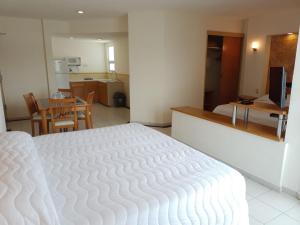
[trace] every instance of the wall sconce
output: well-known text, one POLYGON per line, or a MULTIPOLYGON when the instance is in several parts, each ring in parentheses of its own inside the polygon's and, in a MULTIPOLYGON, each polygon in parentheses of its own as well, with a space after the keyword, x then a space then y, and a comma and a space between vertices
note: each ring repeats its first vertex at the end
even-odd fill
POLYGON ((251 47, 253 51, 257 51, 259 47, 259 43, 257 42, 252 42, 251 47))

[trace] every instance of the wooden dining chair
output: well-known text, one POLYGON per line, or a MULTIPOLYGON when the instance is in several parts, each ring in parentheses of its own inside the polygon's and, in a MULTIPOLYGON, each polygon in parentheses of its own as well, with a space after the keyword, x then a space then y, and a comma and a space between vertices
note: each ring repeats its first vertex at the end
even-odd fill
POLYGON ((39 134, 41 134, 41 119, 42 119, 40 114, 39 113, 37 102, 32 92, 23 95, 25 102, 26 103, 30 118, 31 122, 32 134, 32 136, 35 136, 36 135, 35 128, 35 124, 38 124, 39 128, 39 134))
POLYGON ((86 109, 83 113, 83 111, 79 111, 78 114, 78 120, 85 120, 85 123, 86 129, 93 128, 92 115, 92 110, 93 100, 95 95, 95 91, 91 91, 93 92, 88 93, 86 100, 87 106, 86 105, 86 109))
POLYGON ((71 128, 73 131, 78 129, 77 111, 76 104, 76 98, 66 98, 64 99, 49 99, 49 104, 51 104, 49 110, 51 121, 52 132, 56 133, 57 132, 63 132, 67 131, 71 128))
POLYGON ((60 92, 66 97, 74 97, 73 94, 72 89, 58 88, 58 92, 60 92))

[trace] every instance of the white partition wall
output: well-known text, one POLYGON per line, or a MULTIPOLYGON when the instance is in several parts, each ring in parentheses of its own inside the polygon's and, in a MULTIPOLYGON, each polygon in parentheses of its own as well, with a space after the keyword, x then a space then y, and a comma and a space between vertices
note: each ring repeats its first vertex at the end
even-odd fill
POLYGON ((288 147, 286 157, 284 179, 284 186, 289 190, 293 192, 297 192, 300 198, 300 172, 299 174, 300 168, 300 39, 298 39, 297 55, 296 56, 295 66, 292 84, 292 89, 289 113, 288 123, 287 127, 286 140, 288 143, 288 147))
POLYGON ((6 131, 6 126, 4 112, 2 99, 2 95, 1 86, 0 87, 0 132, 2 132, 6 131))
POLYGON ((255 135, 229 127, 203 119, 175 111, 172 112, 172 137, 186 144, 230 165, 260 182, 274 189, 281 190, 282 184, 282 176, 284 165, 284 159, 286 148, 286 143, 275 141, 255 135))

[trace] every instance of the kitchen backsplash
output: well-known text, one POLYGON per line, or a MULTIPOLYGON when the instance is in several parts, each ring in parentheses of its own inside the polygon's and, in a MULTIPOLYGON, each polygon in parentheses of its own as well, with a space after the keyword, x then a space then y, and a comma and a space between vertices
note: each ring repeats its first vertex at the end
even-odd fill
POLYGON ((69 80, 72 81, 79 81, 84 79, 85 78, 102 79, 110 78, 109 77, 107 73, 100 73, 92 72, 90 73, 70 73, 69 76, 69 80))

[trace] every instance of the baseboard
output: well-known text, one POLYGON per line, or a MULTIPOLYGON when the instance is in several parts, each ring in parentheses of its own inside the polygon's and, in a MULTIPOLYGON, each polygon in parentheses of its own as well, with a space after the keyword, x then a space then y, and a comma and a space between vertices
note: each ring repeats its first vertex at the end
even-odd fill
POLYGON ((254 181, 266 187, 276 191, 281 192, 283 191, 283 188, 279 186, 272 184, 260 178, 249 173, 239 169, 235 168, 237 170, 245 176, 254 181))
POLYGON ((300 200, 300 193, 297 193, 297 192, 285 187, 283 187, 282 190, 284 192, 300 200))

